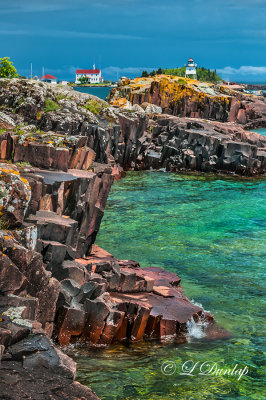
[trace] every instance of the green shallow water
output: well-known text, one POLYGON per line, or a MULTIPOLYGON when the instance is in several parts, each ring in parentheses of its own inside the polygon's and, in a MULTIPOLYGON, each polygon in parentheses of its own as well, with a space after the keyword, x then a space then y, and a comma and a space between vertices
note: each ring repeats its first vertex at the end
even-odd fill
POLYGON ((118 344, 107 349, 73 349, 71 352, 78 364, 77 379, 92 388, 103 400, 142 399, 146 400, 195 399, 265 399, 263 380, 265 372, 265 271, 266 249, 266 180, 245 180, 207 176, 192 176, 154 172, 132 173, 124 179, 114 184, 108 202, 97 243, 119 258, 138 260, 142 266, 159 266, 177 273, 181 278, 185 294, 211 312, 220 325, 233 333, 229 340, 206 341, 202 338, 191 337, 190 342, 180 345, 151 343, 137 344, 126 347, 118 344), (247 367, 249 373, 238 381, 238 376, 227 376, 199 375, 199 367, 203 362, 218 363, 220 367, 232 368, 237 364, 237 369, 247 367), (190 360, 194 363, 199 362, 194 372, 195 376, 180 375, 183 363, 190 360), (160 368, 166 360, 174 363, 176 370, 172 375, 164 375, 160 368))

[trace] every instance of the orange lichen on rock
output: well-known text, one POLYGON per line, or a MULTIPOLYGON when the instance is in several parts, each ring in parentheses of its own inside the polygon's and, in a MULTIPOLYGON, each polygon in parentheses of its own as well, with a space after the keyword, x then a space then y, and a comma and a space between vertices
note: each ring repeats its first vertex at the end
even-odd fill
POLYGON ((229 90, 221 90, 219 86, 212 83, 202 82, 192 79, 168 75, 157 75, 153 77, 141 78, 137 78, 131 81, 125 79, 121 79, 116 89, 110 93, 110 102, 112 105, 119 106, 124 108, 136 104, 140 105, 146 102, 160 106, 164 112, 180 116, 205 117, 209 119, 225 120, 230 109, 232 99, 235 93, 229 90), (128 106, 127 100, 130 104, 128 106))

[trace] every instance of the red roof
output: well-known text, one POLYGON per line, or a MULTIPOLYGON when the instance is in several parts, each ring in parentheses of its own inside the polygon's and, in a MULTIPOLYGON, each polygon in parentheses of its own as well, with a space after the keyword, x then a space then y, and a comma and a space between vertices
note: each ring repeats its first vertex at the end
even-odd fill
POLYGON ((57 79, 57 78, 49 74, 47 74, 39 78, 44 80, 45 79, 50 79, 48 80, 53 79, 57 79))
POLYGON ((100 72, 100 70, 98 69, 77 69, 76 72, 76 74, 99 74, 100 72))
POLYGON ((191 58, 187 61, 189 62, 193 62, 195 61, 191 58))

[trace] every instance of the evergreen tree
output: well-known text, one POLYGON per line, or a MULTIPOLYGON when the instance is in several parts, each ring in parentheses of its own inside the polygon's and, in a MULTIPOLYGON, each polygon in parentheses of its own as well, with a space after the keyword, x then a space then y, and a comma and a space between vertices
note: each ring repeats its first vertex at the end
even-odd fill
POLYGON ((142 75, 142 77, 148 77, 149 75, 147 71, 145 70, 143 70, 142 75))

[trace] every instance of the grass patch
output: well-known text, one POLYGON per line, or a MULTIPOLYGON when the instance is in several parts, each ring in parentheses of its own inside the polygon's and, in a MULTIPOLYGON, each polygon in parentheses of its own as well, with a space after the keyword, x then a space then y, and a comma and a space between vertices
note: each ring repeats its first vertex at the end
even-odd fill
POLYGON ((59 101, 63 99, 66 99, 67 97, 67 96, 61 93, 57 94, 56 97, 57 101, 59 101))
POLYGON ((17 162, 16 165, 22 168, 27 167, 25 166, 29 166, 32 165, 28 162, 17 162))
POLYGON ((96 100, 89 100, 85 105, 84 107, 92 113, 98 115, 101 113, 104 108, 108 108, 108 105, 102 104, 96 100))
POLYGON ((53 100, 48 98, 49 99, 46 99, 44 111, 46 113, 51 111, 55 111, 59 109, 61 107, 57 104, 59 103, 54 102, 53 100))

